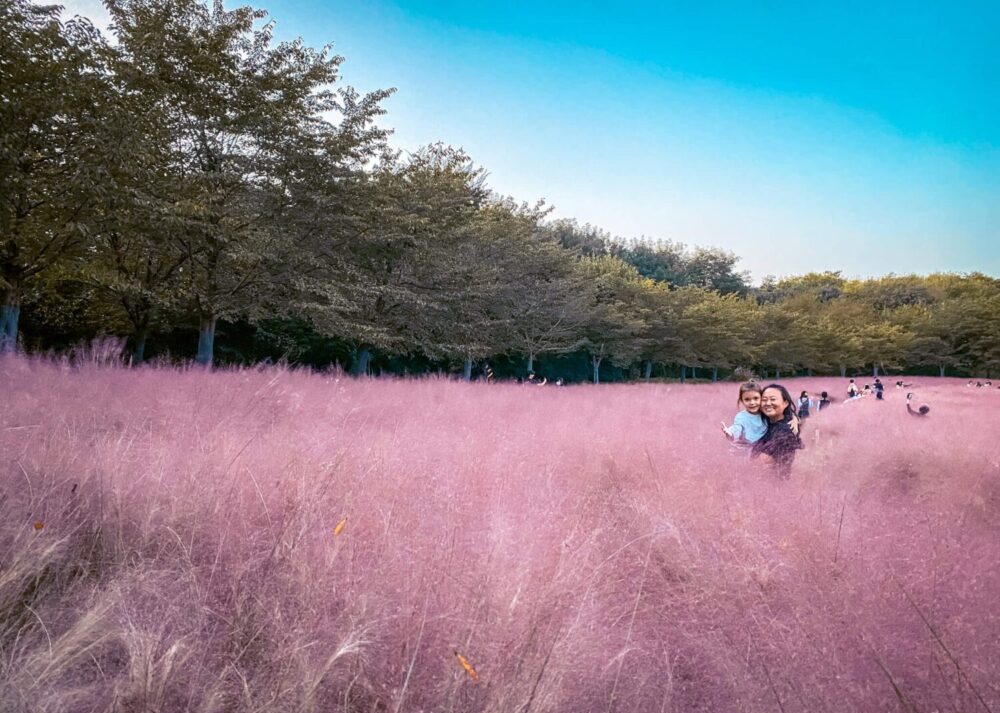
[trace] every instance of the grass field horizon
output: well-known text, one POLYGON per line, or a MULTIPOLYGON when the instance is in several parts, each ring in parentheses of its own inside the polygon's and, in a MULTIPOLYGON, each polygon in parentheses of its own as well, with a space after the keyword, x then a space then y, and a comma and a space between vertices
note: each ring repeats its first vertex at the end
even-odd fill
POLYGON ((732 451, 718 429, 736 413, 737 383, 544 387, 472 383, 446 379, 361 379, 276 367, 209 371, 149 367, 140 369, 9 356, 0 360, 2 479, 0 510, 0 700, 9 711, 753 711, 1000 711, 1000 611, 1000 389, 966 388, 966 379, 905 377, 930 415, 912 418, 890 376, 885 399, 843 403, 847 379, 826 377, 777 379, 792 392, 827 390, 840 401, 806 421, 790 481, 781 481, 732 451))

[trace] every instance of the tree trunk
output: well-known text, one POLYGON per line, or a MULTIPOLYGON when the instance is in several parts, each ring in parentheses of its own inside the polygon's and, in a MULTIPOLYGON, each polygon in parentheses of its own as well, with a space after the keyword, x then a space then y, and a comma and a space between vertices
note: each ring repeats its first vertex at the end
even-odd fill
POLYGON ((471 381, 473 364, 473 360, 470 358, 466 358, 464 362, 463 373, 463 378, 466 382, 471 381))
POLYGON ((214 354, 214 342, 216 327, 216 320, 214 316, 202 316, 200 320, 198 348, 196 358, 196 362, 207 367, 211 367, 213 362, 214 354))
POLYGON ((806 375, 809 377, 813 377, 813 373, 811 367, 808 367, 806 371, 806 375))
POLYGON ((352 373, 356 376, 364 376, 368 374, 369 365, 371 356, 371 350, 367 347, 362 347, 356 353, 352 367, 352 373))
POLYGON ((527 373, 532 373, 534 369, 533 366, 534 366, 535 354, 529 353, 527 360, 527 373))
POLYGON ((939 365, 939 377, 944 377, 945 375, 945 366, 946 365, 943 364, 939 365))
POLYGON ((686 366, 684 365, 680 365, 680 383, 685 383, 686 379, 686 366))
POLYGON ((841 378, 846 378, 846 365, 841 364, 840 367, 840 372, 841 378))
POLYGON ((712 370, 712 382, 715 383, 718 381, 718 367, 713 367, 712 370))
POLYGON ((879 375, 879 370, 878 363, 873 363, 873 378, 877 378, 879 375))
POLYGON ((602 358, 600 357, 592 356, 593 376, 593 384, 599 384, 599 368, 602 358))
POLYGON ((5 290, 4 301, 0 308, 0 354, 7 352, 15 352, 17 347, 18 326, 20 311, 20 294, 19 285, 15 282, 5 290))
POLYGON ((697 368, 698 367, 694 366, 691 369, 691 375, 692 379, 696 379, 697 377, 697 368))
POLYGON ((148 328, 142 328, 135 331, 133 335, 132 362, 132 366, 136 367, 141 365, 144 361, 144 355, 146 343, 148 335, 148 328))
POLYGON ((780 375, 780 369, 776 368, 775 371, 775 380, 779 380, 781 378, 780 375))
POLYGON ((652 360, 646 360, 644 363, 644 379, 647 383, 650 380, 653 366, 652 360))

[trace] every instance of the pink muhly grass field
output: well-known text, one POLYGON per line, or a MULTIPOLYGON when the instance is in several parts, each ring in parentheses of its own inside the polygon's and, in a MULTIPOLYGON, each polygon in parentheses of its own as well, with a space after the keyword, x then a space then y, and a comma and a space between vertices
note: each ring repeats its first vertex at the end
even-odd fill
POLYGON ((843 404, 846 379, 785 379, 791 392, 829 390, 839 401, 807 422, 790 481, 780 481, 732 451, 719 429, 736 411, 737 384, 543 387, 473 384, 444 380, 358 380, 283 369, 215 371, 122 368, 9 358, 0 361, 0 474, 0 702, 10 711, 518 711, 1000 711, 1000 390, 966 388, 961 380, 917 378, 911 390, 932 408, 926 419, 909 416, 889 377, 885 400, 843 404))

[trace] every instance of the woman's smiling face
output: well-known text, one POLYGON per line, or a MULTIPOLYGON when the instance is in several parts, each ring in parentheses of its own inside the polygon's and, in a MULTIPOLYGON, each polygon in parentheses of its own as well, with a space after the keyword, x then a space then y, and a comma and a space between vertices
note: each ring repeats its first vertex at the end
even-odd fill
POLYGON ((773 388, 766 388, 761 397, 761 409, 766 418, 772 421, 778 421, 783 418, 784 412, 788 405, 780 390, 773 388))
POLYGON ((747 412, 753 414, 757 414, 760 412, 761 400, 761 396, 760 392, 754 391, 747 391, 742 394, 740 398, 742 405, 747 412))

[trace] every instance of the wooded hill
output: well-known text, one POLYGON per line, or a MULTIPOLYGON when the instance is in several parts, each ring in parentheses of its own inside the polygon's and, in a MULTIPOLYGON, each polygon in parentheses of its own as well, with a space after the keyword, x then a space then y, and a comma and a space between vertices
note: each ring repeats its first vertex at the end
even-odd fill
POLYGON ((983 275, 892 276, 859 282, 830 272, 749 285, 731 252, 661 241, 616 239, 591 226, 549 219, 547 207, 498 196, 486 185, 486 172, 461 151, 438 143, 408 156, 390 149, 387 130, 377 123, 391 89, 362 94, 339 81, 340 56, 296 42, 276 44, 263 10, 210 8, 190 0, 107 0, 115 37, 112 43, 83 18, 60 23, 56 10, 15 0, 0 5, 0 185, 0 349, 55 350, 105 334, 126 336, 134 364, 151 355, 210 364, 280 359, 321 367, 336 363, 359 372, 456 371, 470 378, 487 359, 501 376, 537 371, 574 380, 688 375, 693 367, 712 377, 740 371, 842 373, 873 368, 987 375, 1000 368, 1000 280, 983 275))

